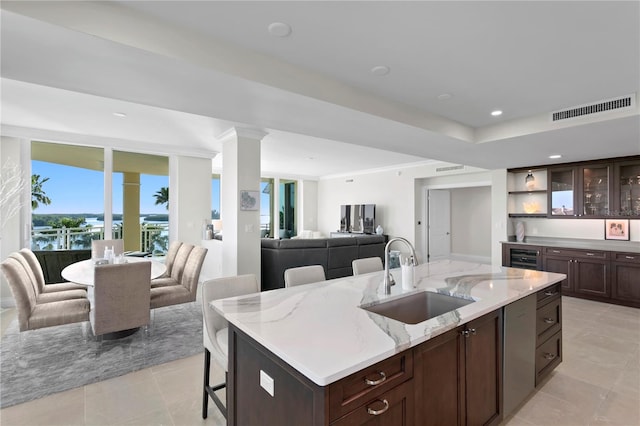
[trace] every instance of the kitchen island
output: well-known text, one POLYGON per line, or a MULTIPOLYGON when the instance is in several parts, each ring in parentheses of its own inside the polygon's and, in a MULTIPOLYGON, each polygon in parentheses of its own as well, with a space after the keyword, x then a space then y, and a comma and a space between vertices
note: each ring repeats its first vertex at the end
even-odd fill
POLYGON ((391 424, 427 424, 424 400, 436 401, 453 394, 449 408, 434 403, 434 409, 447 411, 441 415, 453 415, 456 423, 476 424, 473 404, 491 410, 480 423, 498 423, 502 417, 502 307, 545 289, 564 278, 562 274, 507 268, 467 262, 445 260, 421 265, 414 269, 416 290, 402 289, 400 270, 391 270, 397 282, 388 296, 381 290, 382 272, 368 274, 212 302, 212 306, 229 321, 228 424, 362 424, 368 417, 391 424), (470 300, 474 302, 417 324, 407 324, 362 308, 404 297, 424 290, 470 300), (481 399, 477 404, 466 394, 474 389, 475 372, 480 372, 481 399), (451 383, 444 377, 438 380, 442 388, 430 387, 434 364, 439 375, 450 370, 451 383), (479 368, 471 368, 465 363, 476 363, 479 368))

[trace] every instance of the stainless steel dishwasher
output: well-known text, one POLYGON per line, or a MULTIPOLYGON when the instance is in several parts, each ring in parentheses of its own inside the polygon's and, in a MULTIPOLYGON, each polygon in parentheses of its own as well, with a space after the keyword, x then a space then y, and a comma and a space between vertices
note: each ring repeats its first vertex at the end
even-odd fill
POLYGON ((504 323, 503 390, 504 401, 503 406, 505 418, 526 399, 535 387, 536 322, 537 297, 535 293, 524 298, 505 306, 503 319, 504 323))

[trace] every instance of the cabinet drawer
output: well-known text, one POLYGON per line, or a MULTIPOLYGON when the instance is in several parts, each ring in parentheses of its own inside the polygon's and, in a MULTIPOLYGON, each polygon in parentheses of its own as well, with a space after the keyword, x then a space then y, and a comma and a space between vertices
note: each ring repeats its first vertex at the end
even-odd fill
POLYGON ((329 401, 330 421, 334 420, 371 400, 375 400, 381 394, 413 377, 413 352, 409 350, 396 355, 388 359, 351 375, 329 386, 329 401))
POLYGON ((536 346, 538 346, 547 340, 551 336, 558 332, 561 328, 561 299, 557 296, 555 299, 537 310, 537 320, 536 329, 537 335, 536 346))
POLYGON ((537 306, 540 307, 548 303, 552 300, 560 298, 561 292, 561 281, 543 290, 537 291, 537 306))
POLYGON ((609 259, 609 251, 592 250, 572 249, 563 248, 545 247, 545 255, 552 256, 563 256, 575 258, 582 258, 605 259, 609 259))
POLYGON ((562 333, 561 330, 554 335, 536 349, 536 360, 535 364, 536 368, 536 386, 538 386, 541 382, 562 360, 562 333))
POLYGON ((361 401, 365 403, 330 424, 331 426, 364 425, 405 426, 414 425, 414 410, 413 381, 407 381, 375 398, 374 399, 361 401))
POLYGON ((635 263, 640 264, 640 253, 628 253, 614 252, 613 255, 614 255, 614 259, 616 262, 635 263))

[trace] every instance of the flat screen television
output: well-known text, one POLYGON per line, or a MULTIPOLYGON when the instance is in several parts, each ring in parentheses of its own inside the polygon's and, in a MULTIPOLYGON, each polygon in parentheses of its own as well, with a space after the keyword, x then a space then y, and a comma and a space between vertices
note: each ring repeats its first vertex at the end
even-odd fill
POLYGON ((340 231, 345 232, 362 233, 371 234, 375 232, 375 204, 354 204, 350 205, 341 205, 340 231))

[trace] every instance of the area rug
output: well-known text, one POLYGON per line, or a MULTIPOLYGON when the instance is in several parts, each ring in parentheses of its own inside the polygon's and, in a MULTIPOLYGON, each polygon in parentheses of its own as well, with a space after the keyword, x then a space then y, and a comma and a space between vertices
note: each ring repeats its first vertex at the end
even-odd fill
POLYGON ((96 341, 90 330, 89 323, 78 323, 29 331, 20 336, 16 320, 10 325, 0 343, 0 409, 48 395, 122 375, 141 369, 197 354, 203 351, 202 336, 202 314, 200 302, 196 302, 155 309, 152 315, 153 321, 148 331, 141 329, 132 335, 122 339, 96 341))

